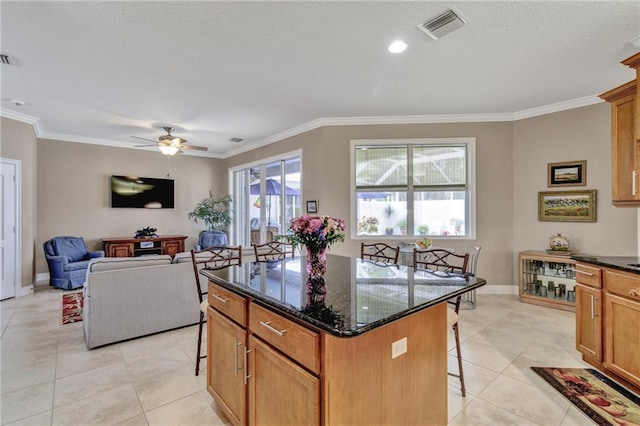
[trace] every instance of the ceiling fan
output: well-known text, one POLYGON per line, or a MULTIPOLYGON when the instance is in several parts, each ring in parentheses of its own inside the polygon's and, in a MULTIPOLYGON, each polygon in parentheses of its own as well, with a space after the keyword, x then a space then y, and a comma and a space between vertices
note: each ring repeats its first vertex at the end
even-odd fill
POLYGON ((135 147, 140 147, 157 146, 164 155, 172 156, 184 150, 193 150, 208 151, 207 147, 191 145, 186 144, 187 140, 170 134, 174 131, 173 127, 166 126, 162 128, 167 132, 167 135, 163 135, 158 138, 158 142, 148 139, 136 136, 130 136, 133 138, 139 139, 151 142, 153 142, 153 145, 148 144, 144 145, 138 145, 135 147))

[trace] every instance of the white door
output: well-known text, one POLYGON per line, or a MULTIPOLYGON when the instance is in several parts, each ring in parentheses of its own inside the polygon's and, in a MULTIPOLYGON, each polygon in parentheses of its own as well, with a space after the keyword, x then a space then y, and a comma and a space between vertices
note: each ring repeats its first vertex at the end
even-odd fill
POLYGON ((0 220, 1 225, 0 234, 0 300, 2 300, 16 296, 16 288, 19 284, 17 279, 19 276, 18 266, 19 256, 18 250, 19 246, 17 238, 18 233, 19 205, 19 172, 20 162, 14 160, 0 159, 1 184, 0 186, 2 205, 0 220))

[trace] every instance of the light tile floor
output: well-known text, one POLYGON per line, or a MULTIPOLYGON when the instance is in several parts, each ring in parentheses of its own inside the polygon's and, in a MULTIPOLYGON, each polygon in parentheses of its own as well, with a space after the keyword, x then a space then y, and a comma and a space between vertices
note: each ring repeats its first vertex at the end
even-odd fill
MULTIPOLYGON (((225 425, 229 421, 218 409, 205 389, 206 361, 199 377, 194 376, 197 325, 88 351, 84 344, 82 323, 61 325, 61 297, 64 291, 39 286, 33 295, 1 302, 0 374, 1 378, 0 425, 225 425)), ((468 397, 461 398, 458 379, 449 377, 449 425, 590 425, 591 421, 530 370, 529 366, 587 367, 574 348, 574 313, 520 303, 515 296, 495 295, 478 295, 478 309, 461 311, 460 326, 468 397)), ((450 371, 457 370, 453 333, 450 333, 450 371)))

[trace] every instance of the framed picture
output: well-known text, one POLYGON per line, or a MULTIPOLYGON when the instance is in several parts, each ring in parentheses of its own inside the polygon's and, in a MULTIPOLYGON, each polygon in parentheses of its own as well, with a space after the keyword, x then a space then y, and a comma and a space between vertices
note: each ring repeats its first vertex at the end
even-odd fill
POLYGON ((548 187, 579 186, 586 186, 586 173, 587 169, 586 160, 576 161, 553 163, 548 163, 548 187))
POLYGON ((538 193, 538 221, 579 222, 596 222, 596 213, 597 209, 596 200, 596 190, 578 190, 574 191, 544 191, 538 193))
POLYGON ((308 200, 310 201, 306 201, 306 207, 307 213, 317 213, 318 211, 318 202, 315 200, 308 200))

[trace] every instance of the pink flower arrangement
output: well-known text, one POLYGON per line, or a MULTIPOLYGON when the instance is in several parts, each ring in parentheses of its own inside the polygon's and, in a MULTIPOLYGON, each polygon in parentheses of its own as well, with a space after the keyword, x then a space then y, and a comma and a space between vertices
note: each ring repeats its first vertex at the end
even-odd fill
POLYGON ((285 236, 290 242, 303 245, 314 251, 319 251, 338 241, 344 241, 344 233, 346 226, 343 220, 327 216, 312 216, 306 215, 301 217, 293 218, 290 222, 289 229, 292 233, 285 236))

